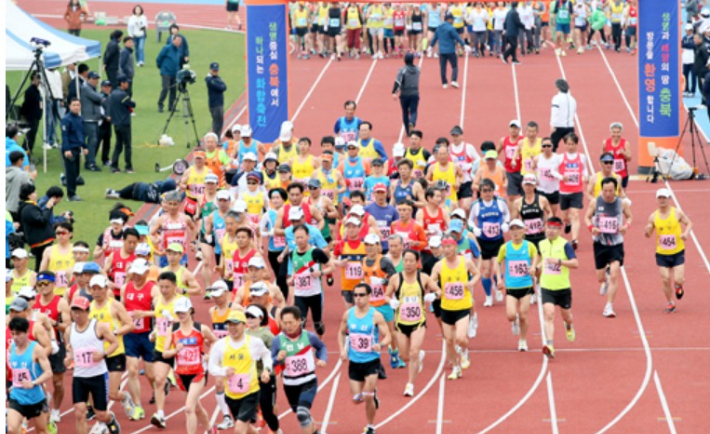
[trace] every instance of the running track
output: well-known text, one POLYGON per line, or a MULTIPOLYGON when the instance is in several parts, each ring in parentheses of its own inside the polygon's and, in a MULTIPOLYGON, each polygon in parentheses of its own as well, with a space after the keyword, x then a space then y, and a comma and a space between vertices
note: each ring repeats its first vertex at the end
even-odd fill
MULTIPOLYGON (((582 231, 579 254, 581 269, 572 272, 577 342, 567 344, 558 321, 556 338, 557 358, 548 364, 537 349, 541 341, 537 309, 530 309, 529 353, 515 353, 516 338, 511 336, 502 305, 479 311, 479 336, 471 342, 472 366, 460 381, 452 382, 441 379, 448 370, 442 361, 440 334, 435 324, 429 324, 424 372, 417 378, 415 398, 402 398, 406 372, 388 370, 389 378, 378 388, 382 406, 377 417, 379 432, 469 432, 526 430, 532 432, 703 432, 708 420, 710 373, 704 368, 710 364, 709 320, 702 307, 709 277, 710 229, 700 223, 710 218, 710 213, 698 199, 710 193, 710 187, 699 182, 671 183, 677 202, 695 223, 696 240, 686 242, 686 295, 675 314, 666 316, 653 255, 654 243, 642 237, 642 229, 655 204, 655 185, 632 181, 629 190, 635 222, 626 240, 626 264, 615 307, 618 317, 609 321, 600 315, 605 301, 598 293, 589 238, 582 231)), ((632 141, 637 133, 635 57, 599 51, 557 60, 548 49, 539 56, 523 58, 524 65, 512 68, 492 59, 460 59, 460 90, 441 90, 438 78, 438 62, 431 58, 422 60, 422 100, 418 127, 424 131, 427 148, 457 122, 463 125, 466 140, 478 146, 482 140, 496 140, 506 133, 509 119, 536 120, 546 134, 554 79, 566 75, 579 105, 577 129, 583 138, 580 150, 588 153, 592 167, 597 171, 601 140, 607 137, 609 123, 618 120, 625 124, 625 136, 632 141)), ((364 58, 359 61, 331 62, 319 59, 292 62, 291 107, 298 135, 317 139, 330 131, 345 99, 358 99, 358 116, 375 122, 374 135, 389 147, 401 137, 400 107, 390 96, 392 81, 400 63, 394 60, 374 61, 364 58)), ((336 291, 326 291, 326 340, 331 357, 327 367, 319 370, 321 389, 312 413, 318 421, 328 420, 324 431, 335 433, 359 432, 364 424, 364 409, 350 405, 346 365, 338 364, 335 331, 343 306, 336 291)), ((167 401, 168 427, 179 431, 184 424, 184 395, 174 389, 167 401)), ((128 422, 117 406, 114 408, 125 432, 156 431, 147 421, 128 422)), ((284 433, 297 432, 296 420, 291 413, 282 418, 284 433)), ((214 395, 206 392, 202 403, 211 415, 216 415, 214 395)), ((59 429, 74 429, 71 414, 65 415, 59 429)), ((192 300, 205 308, 196 319, 205 321, 208 302, 192 300)), ((478 287, 475 296, 478 306, 482 306, 483 292, 478 287)), ((286 408, 282 393, 278 394, 280 411, 286 408)), ((149 395, 143 382, 145 404, 149 395)), ((154 411, 147 405, 148 416, 154 411)))

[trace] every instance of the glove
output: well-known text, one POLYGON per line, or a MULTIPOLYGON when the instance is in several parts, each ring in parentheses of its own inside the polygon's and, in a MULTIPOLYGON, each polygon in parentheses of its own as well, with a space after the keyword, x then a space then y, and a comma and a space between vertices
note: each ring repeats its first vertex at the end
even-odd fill
POLYGON ((509 231, 509 227, 508 223, 503 223, 501 227, 503 232, 503 233, 507 233, 509 231))
POLYGON ((482 233, 481 229, 477 226, 474 226, 473 229, 474 235, 477 237, 481 237, 482 233))
POLYGON ((59 351, 59 346, 56 340, 51 340, 51 347, 52 351, 51 353, 52 355, 56 355, 59 351))
POLYGON ((437 295, 433 293, 429 293, 424 296, 424 301, 430 303, 436 300, 437 299, 437 295))
POLYGON ((400 303, 399 300, 392 298, 389 302, 390 307, 395 310, 399 307, 400 303))

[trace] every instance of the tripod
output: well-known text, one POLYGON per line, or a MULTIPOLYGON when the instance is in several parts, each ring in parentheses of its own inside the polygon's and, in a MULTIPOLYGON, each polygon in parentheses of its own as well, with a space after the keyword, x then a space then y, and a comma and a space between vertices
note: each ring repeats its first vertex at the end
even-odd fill
POLYGON ((198 135, 193 111, 190 98, 189 91, 184 83, 181 83, 177 85, 178 87, 178 96, 171 108, 170 114, 163 129, 162 134, 165 134, 180 102, 182 102, 182 116, 184 121, 187 141, 186 145, 189 150, 190 146, 190 127, 189 123, 191 120, 196 146, 200 147, 200 140, 198 135))
POLYGON ((686 132, 689 130, 691 140, 693 167, 696 179, 704 179, 710 176, 710 169, 703 145, 704 141, 701 139, 699 131, 696 126, 695 119, 695 112, 698 107, 688 107, 688 117, 685 124, 676 147, 676 152, 672 159, 667 171, 664 177, 668 178, 676 158, 686 132), (706 174, 697 174, 696 153, 696 141, 704 159, 706 174))

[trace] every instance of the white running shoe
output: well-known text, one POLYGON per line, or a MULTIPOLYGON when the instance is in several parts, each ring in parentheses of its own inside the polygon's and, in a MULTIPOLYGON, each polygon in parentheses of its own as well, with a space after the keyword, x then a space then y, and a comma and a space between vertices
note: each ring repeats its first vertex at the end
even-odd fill
POLYGON ((603 311, 603 316, 609 318, 615 318, 616 316, 615 311, 614 313, 613 307, 611 303, 607 303, 603 311))
POLYGON ((487 295, 485 300, 483 304, 484 307, 489 307, 493 306, 493 297, 489 295, 487 295))
POLYGON ((603 296, 607 294, 609 284, 610 276, 610 270, 608 267, 606 270, 606 278, 605 282, 601 285, 600 290, 600 295, 603 296))
POLYGON ((500 303, 501 302, 502 302, 504 298, 503 293, 502 291, 496 289, 495 292, 495 301, 500 303))
POLYGON ((467 335, 471 339, 476 337, 477 333, 478 322, 477 313, 475 313, 470 319, 468 328, 467 335))
POLYGON ((129 393, 125 392, 125 397, 121 402, 125 413, 128 419, 129 418, 130 419, 133 415, 135 411, 135 405, 129 393))
POLYGON ((448 87, 448 85, 447 84, 443 84, 442 87, 443 89, 447 89, 448 87))
POLYGON ((426 354, 424 350, 420 350, 419 352, 418 359, 419 364, 418 367, 418 373, 421 373, 423 369, 423 365, 424 359, 426 354))
POLYGON ((512 334, 517 337, 520 333, 519 316, 520 315, 516 315, 516 319, 512 322, 511 327, 512 334))
POLYGON ((403 394, 405 396, 410 397, 414 396, 414 385, 410 383, 407 383, 403 394))
POLYGON ((462 371, 460 367, 456 366, 455 366, 452 371, 452 372, 448 377, 449 380, 455 380, 462 377, 462 371))
POLYGON ((518 351, 519 351, 523 352, 528 351, 528 346, 526 340, 520 339, 518 345, 518 351))
POLYGON ((438 53, 434 53, 434 58, 439 58, 438 53))
POLYGON ((454 81, 452 81, 451 84, 452 87, 455 88, 459 88, 459 86, 458 82, 454 81))
POLYGON ((556 48, 555 51, 556 55, 559 55, 557 56, 561 55, 561 50, 560 48, 556 48))
POLYGON ((61 417, 59 409, 52 409, 50 415, 50 422, 57 423, 59 423, 61 419, 61 417))
POLYGON ((234 427, 234 423, 232 418, 228 415, 224 415, 222 423, 216 426, 218 430, 226 430, 234 427))
POLYGON ((534 292, 531 296, 530 300, 530 304, 533 305, 535 305, 537 301, 537 294, 535 293, 534 292))

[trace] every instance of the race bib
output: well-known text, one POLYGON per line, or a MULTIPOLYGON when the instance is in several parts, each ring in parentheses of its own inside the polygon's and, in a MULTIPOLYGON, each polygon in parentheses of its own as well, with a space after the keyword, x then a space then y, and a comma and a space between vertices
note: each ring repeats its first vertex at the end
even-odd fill
POLYGON ((23 381, 31 381, 31 375, 29 369, 23 368, 12 368, 12 386, 19 389, 23 387, 23 381))
POLYGON ((625 168, 625 160, 623 159, 614 159, 613 165, 614 171, 614 172, 618 173, 623 171, 625 168))
POLYGON ((414 169, 413 174, 413 178, 418 179, 416 178, 421 178, 423 175, 423 170, 421 169, 414 169))
POLYGON ((193 197, 204 195, 205 191, 205 185, 203 184, 190 184, 189 189, 190 192, 193 197))
POLYGON ((260 221, 261 216, 257 214, 253 214, 249 213, 247 215, 250 222, 254 224, 254 225, 258 225, 260 221))
POLYGON ((331 200, 334 200, 335 196, 334 190, 330 189, 326 189, 328 190, 322 190, 322 193, 323 195, 331 200))
POLYGON ((310 271, 304 271, 306 272, 299 273, 294 276, 294 286, 296 291, 309 291, 313 290, 313 284, 312 277, 310 271))
POLYGON ((543 180, 551 181, 555 180, 554 176, 552 174, 552 170, 548 168, 544 168, 546 169, 541 169, 539 172, 540 178, 545 179, 543 180))
POLYGON ((569 10, 565 8, 566 9, 560 9, 558 12, 558 17, 564 20, 569 18, 569 10))
POLYGON ((114 275, 114 283, 116 287, 120 288, 125 284, 126 280, 126 273, 124 272, 115 272, 114 275))
POLYGON ((381 241, 386 241, 391 235, 391 227, 387 225, 387 222, 383 221, 377 221, 380 232, 381 237, 381 241))
POLYGON ((96 349, 92 348, 80 348, 74 350, 74 357, 75 365, 81 367, 88 367, 93 366, 97 364, 93 359, 93 355, 96 349))
POLYGON ((157 335, 160 336, 167 336, 169 333, 170 329, 172 326, 172 321, 169 319, 163 316, 156 319, 157 335))
POLYGON ((566 173, 566 175, 568 179, 566 183, 566 184, 571 185, 579 185, 580 183, 580 175, 577 171, 572 173, 566 173))
POLYGON ((436 235, 442 233, 441 225, 437 223, 433 224, 428 224, 427 227, 427 232, 432 235, 436 235))
POLYGON ((358 178, 350 178, 350 190, 361 190, 364 184, 364 178, 360 177, 356 177, 358 178))
POLYGON ((144 327, 145 322, 145 318, 135 318, 137 319, 133 319, 133 322, 135 329, 143 329, 144 327))
POLYGON ((197 210, 197 201, 188 197, 185 200, 184 212, 187 214, 191 215, 195 215, 197 210))
POLYGON ((616 217, 600 216, 598 220, 598 225, 601 232, 605 234, 617 234, 619 229, 618 220, 616 217))
POLYGON ((445 284, 445 295, 448 299, 453 300, 462 300, 464 293, 464 287, 463 283, 459 282, 449 282, 445 284))
POLYGON ((362 279, 363 277, 363 268, 362 263, 358 262, 347 262, 345 269, 345 278, 349 280, 362 279))
POLYGON ((57 271, 55 275, 56 277, 56 285, 54 286, 61 288, 66 288, 69 284, 69 280, 66 271, 57 271))
POLYGON ((517 151, 517 146, 506 146, 505 150, 506 158, 510 160, 512 160, 514 157, 516 149, 517 151))
POLYGON ((201 364, 201 351, 199 347, 193 346, 186 346, 181 349, 176 355, 178 364, 184 366, 195 366, 201 364))
POLYGON ((373 341, 373 337, 370 335, 355 333, 350 333, 350 345, 353 350, 357 352, 372 352, 373 341))
POLYGON ((250 378, 251 379, 249 374, 234 374, 230 377, 228 377, 228 388, 230 392, 238 394, 243 394, 249 391, 250 378))
POLYGON ((238 273, 234 272, 233 275, 234 288, 236 289, 240 288, 244 285, 245 279, 245 274, 243 273, 238 273))
POLYGON ((394 20, 394 26, 398 28, 402 28, 405 26, 405 22, 404 19, 398 18, 394 20))
POLYGON ((285 358, 285 375, 293 377, 305 374, 311 372, 315 371, 314 361, 313 363, 312 353, 307 353, 309 354, 296 355, 285 358))
POLYGON ((421 304, 419 296, 408 296, 410 297, 405 297, 399 309, 400 317, 401 320, 409 322, 414 322, 420 320, 422 316, 421 304))
POLYGON ((672 234, 670 235, 661 235, 660 234, 658 242, 662 250, 672 250, 676 248, 677 247, 677 243, 676 236, 672 234))
POLYGON ((532 159, 531 159, 528 158, 523 161, 523 166, 525 171, 528 172, 528 173, 533 171, 533 163, 534 163, 532 159))
POLYGON ((529 271, 529 266, 527 261, 516 260, 512 261, 507 261, 508 267, 508 272, 511 277, 524 277, 528 275, 529 271))
POLYGON ((167 247, 171 244, 175 243, 179 244, 184 247, 185 241, 185 237, 183 236, 169 236, 165 238, 165 243, 167 247))
POLYGON ((545 262, 545 269, 544 267, 545 274, 552 275, 560 275, 561 273, 561 265, 554 263, 545 262))
POLYGON ((299 17, 297 20, 297 27, 306 27, 307 25, 307 21, 305 17, 299 17))
POLYGON ((412 30, 417 31, 421 31, 422 29, 422 23, 420 22, 413 22, 412 25, 412 30))
POLYGON ((225 259, 225 277, 229 279, 232 277, 233 271, 233 260, 229 259, 225 259))
POLYGON ((216 229, 215 231, 215 235, 216 239, 215 241, 216 245, 221 245, 223 239, 226 231, 227 230, 223 228, 221 229, 216 229))
POLYGON ((329 27, 334 28, 340 27, 340 19, 338 18, 330 18, 328 22, 329 27))
POLYGON ((396 232, 397 234, 401 236, 403 240, 404 240, 403 245, 404 250, 409 249, 410 245, 410 241, 409 234, 408 232, 396 232))
POLYGON ((501 232, 501 227, 500 223, 483 222, 482 227, 482 231, 484 235, 488 238, 495 238, 499 236, 501 232))
POLYGON ((274 247, 279 248, 284 248, 286 245, 286 241, 284 236, 275 236, 273 237, 274 247))
POLYGON ((354 28, 360 25, 360 23, 359 19, 355 18, 351 19, 349 19, 348 22, 349 27, 354 28))
POLYGON ((352 131, 342 131, 340 134, 341 138, 346 142, 346 144, 351 141, 355 141, 357 136, 357 133, 352 131))
POLYGON ((544 227, 543 222, 541 218, 537 218, 524 221, 526 230, 525 233, 527 235, 533 235, 538 234, 542 232, 544 227))
POLYGON ((385 297, 385 291, 382 284, 383 280, 379 278, 375 277, 371 277, 370 282, 372 287, 372 291, 370 299, 370 302, 377 302, 384 301, 385 297))
POLYGON ((226 337, 229 333, 227 330, 218 329, 214 329, 216 330, 213 330, 214 335, 219 339, 226 337))

